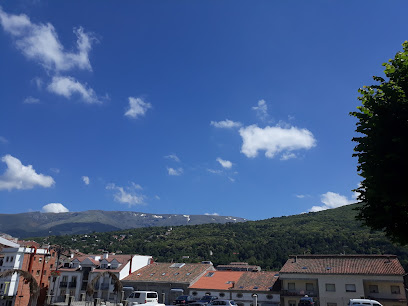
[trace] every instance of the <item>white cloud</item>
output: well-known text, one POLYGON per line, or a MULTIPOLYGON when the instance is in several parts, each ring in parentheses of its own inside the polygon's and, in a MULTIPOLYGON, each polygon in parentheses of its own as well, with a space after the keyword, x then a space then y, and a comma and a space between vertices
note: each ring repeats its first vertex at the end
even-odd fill
POLYGON ((27 58, 35 61, 40 64, 48 70, 65 71, 75 68, 88 70, 92 70, 89 58, 89 53, 92 47, 92 41, 94 41, 92 34, 84 32, 82 27, 73 30, 77 38, 76 45, 77 50, 75 53, 65 51, 63 46, 60 42, 55 29, 52 24, 32 23, 27 15, 23 14, 19 15, 8 14, 0 8, 0 23, 5 31, 11 35, 14 39, 17 47, 27 58))
POLYGON ((230 169, 232 167, 232 163, 230 161, 226 160, 224 160, 218 157, 216 160, 216 161, 220 163, 223 168, 230 169))
POLYGON ((25 104, 37 104, 41 101, 37 98, 35 98, 30 96, 26 98, 25 98, 23 102, 25 104))
POLYGON ((217 213, 205 213, 205 215, 218 216, 220 215, 217 213))
POLYGON ((296 158, 297 157, 295 153, 285 152, 284 152, 281 157, 280 160, 288 160, 294 158, 296 158))
POLYGON ((70 99, 73 94, 77 94, 87 103, 101 103, 96 94, 92 88, 88 88, 73 78, 71 77, 65 77, 57 76, 52 78, 52 82, 47 86, 48 91, 58 95, 64 96, 65 98, 70 99))
POLYGON ((69 211, 65 206, 60 203, 50 203, 48 204, 43 206, 42 208, 42 212, 47 213, 62 213, 69 212, 69 211))
POLYGON ((301 194, 299 195, 294 195, 298 198, 301 199, 306 197, 307 196, 301 194))
POLYGON ((267 113, 268 108, 265 100, 261 99, 263 100, 259 100, 257 106, 252 107, 252 109, 256 111, 259 118, 262 119, 266 119, 267 115, 268 117, 268 111, 267 113))
POLYGON ((0 190, 25 189, 31 189, 37 186, 46 187, 50 187, 55 184, 54 180, 51 176, 47 176, 42 174, 37 174, 32 165, 24 166, 21 161, 14 157, 10 155, 4 155, 1 160, 8 166, 4 174, 0 176, 0 190))
POLYGON ((87 176, 82 176, 82 179, 85 184, 85 185, 89 185, 90 183, 90 178, 87 176))
POLYGON ((180 162, 180 160, 178 156, 174 154, 169 154, 171 155, 164 156, 165 158, 170 159, 176 162, 180 162))
POLYGON ((210 124, 211 125, 217 128, 237 128, 242 126, 243 125, 239 122, 235 122, 231 120, 227 119, 226 120, 217 122, 215 121, 211 121, 210 124))
POLYGON ((125 188, 116 185, 112 183, 107 185, 105 189, 117 191, 114 195, 114 200, 117 202, 122 203, 130 205, 128 206, 130 207, 134 205, 144 205, 145 203, 145 196, 141 194, 137 194, 135 191, 136 188, 132 185, 132 186, 125 189, 125 188))
POLYGON ((176 169, 169 167, 167 169, 169 175, 174 176, 179 176, 183 173, 183 169, 181 168, 176 169))
POLYGON ((228 178, 231 182, 235 182, 235 179, 231 177, 228 177, 228 178))
POLYGON ((318 206, 314 206, 308 211, 312 212, 316 212, 325 210, 335 208, 354 203, 355 202, 353 199, 349 199, 345 196, 332 192, 328 192, 326 193, 321 195, 321 202, 325 205, 318 206))
POLYGON ((129 108, 124 115, 136 119, 137 117, 144 116, 148 109, 152 108, 151 104, 147 102, 145 102, 140 98, 129 97, 129 108))
POLYGON ((208 169, 206 170, 209 172, 215 174, 220 174, 224 172, 222 170, 208 169))
POLYGON ((50 168, 51 171, 58 174, 59 172, 60 174, 60 169, 56 168, 50 168))
POLYGON ((260 128, 256 125, 252 125, 240 129, 239 132, 242 138, 243 142, 241 149, 241 153, 245 154, 247 157, 252 158, 257 156, 259 150, 265 150, 265 156, 268 158, 273 158, 278 153, 282 152, 288 154, 295 150, 304 149, 310 149, 316 145, 316 141, 312 133, 306 129, 299 129, 295 127, 288 128, 284 128, 277 126, 273 127, 267 126, 264 128, 260 128))
POLYGON ((0 136, 0 143, 7 144, 8 142, 8 141, 4 136, 0 136))

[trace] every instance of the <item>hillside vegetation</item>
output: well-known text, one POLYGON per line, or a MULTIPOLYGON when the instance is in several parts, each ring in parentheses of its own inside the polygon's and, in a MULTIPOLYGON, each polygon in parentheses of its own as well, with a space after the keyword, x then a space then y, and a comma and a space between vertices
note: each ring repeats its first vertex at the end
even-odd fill
POLYGON ((402 247, 391 243, 382 232, 372 231, 365 227, 355 220, 355 204, 334 209, 319 212, 240 223, 216 224, 209 224, 189 226, 144 228, 118 231, 106 233, 94 233, 89 235, 56 236, 48 237, 43 241, 46 242, 76 249, 85 253, 99 253, 103 250, 127 254, 144 254, 151 255, 158 261, 174 261, 197 262, 204 260, 211 260, 215 265, 228 263, 234 261, 245 261, 251 264, 260 265, 263 269, 270 270, 279 269, 291 254, 396 254, 407 271, 408 266, 408 247, 402 247))

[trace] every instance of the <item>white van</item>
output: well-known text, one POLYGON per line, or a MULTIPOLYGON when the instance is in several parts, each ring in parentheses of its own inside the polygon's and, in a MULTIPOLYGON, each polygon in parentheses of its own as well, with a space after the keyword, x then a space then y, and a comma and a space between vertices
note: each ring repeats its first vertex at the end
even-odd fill
POLYGON ((349 302, 348 306, 383 306, 382 304, 375 300, 365 299, 350 299, 349 302))
POLYGON ((151 291, 133 291, 129 296, 127 299, 128 303, 128 305, 143 304, 149 303, 150 304, 158 304, 158 296, 157 292, 151 291))

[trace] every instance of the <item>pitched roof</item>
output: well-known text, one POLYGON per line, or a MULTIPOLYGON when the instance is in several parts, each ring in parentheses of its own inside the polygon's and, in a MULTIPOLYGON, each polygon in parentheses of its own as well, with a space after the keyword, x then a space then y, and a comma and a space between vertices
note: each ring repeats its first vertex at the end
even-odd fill
POLYGON ((190 286, 191 289, 210 289, 227 290, 235 285, 230 282, 236 283, 244 272, 234 271, 211 271, 206 274, 200 278, 197 282, 190 286))
POLYGON ((261 291, 279 291, 279 289, 274 287, 279 275, 278 272, 268 271, 262 272, 244 272, 243 274, 236 284, 234 290, 240 290, 261 291))
POLYGON ((180 264, 166 263, 161 263, 155 262, 140 269, 134 272, 121 281, 126 281, 155 282, 163 282, 182 283, 186 283, 190 284, 192 282, 197 278, 208 270, 213 270, 214 268, 211 264, 191 263, 180 264))
POLYGON ((188 288, 193 289, 220 290, 227 290, 232 289, 232 290, 255 291, 271 291, 277 279, 278 272, 259 272, 227 271, 213 271, 212 274, 208 273, 200 278, 200 279, 188 288))
POLYGON ((354 274, 377 275, 402 275, 406 273, 395 255, 300 255, 296 256, 292 255, 287 261, 280 271, 280 274, 290 273, 311 274, 354 274))

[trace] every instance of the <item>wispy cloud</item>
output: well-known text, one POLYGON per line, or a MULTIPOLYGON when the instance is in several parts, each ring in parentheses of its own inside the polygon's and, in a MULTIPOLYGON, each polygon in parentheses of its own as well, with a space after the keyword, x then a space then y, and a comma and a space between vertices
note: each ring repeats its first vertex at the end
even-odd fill
POLYGON ((225 129, 238 128, 242 126, 243 125, 239 122, 235 122, 231 120, 227 119, 223 121, 217 121, 219 122, 213 121, 211 121, 210 124, 211 125, 217 128, 227 128, 225 129))
POLYGON ((127 111, 125 112, 125 116, 135 119, 137 118, 145 115, 148 109, 152 108, 152 105, 149 103, 144 101, 140 98, 129 97, 129 107, 127 111))
POLYGON ((48 188, 55 184, 54 179, 50 176, 39 174, 33 169, 32 165, 24 166, 20 160, 10 155, 6 155, 2 157, 1 161, 7 164, 7 168, 4 174, 0 176, 0 190, 25 189, 31 189, 37 186, 48 188))
POLYGON ((183 169, 181 168, 176 169, 169 167, 167 167, 168 175, 173 176, 181 176, 179 175, 183 174, 183 169))
POLYGON ((216 160, 216 161, 220 163, 220 164, 223 168, 230 169, 232 166, 232 162, 228 161, 229 160, 224 160, 218 157, 216 160))
POLYGON ((207 169, 208 172, 215 174, 220 174, 224 172, 221 170, 211 169, 207 169))
POLYGON ((130 207, 136 205, 144 205, 146 197, 142 194, 136 193, 135 186, 136 185, 131 184, 131 186, 126 188, 119 186, 117 186, 113 183, 106 185, 106 189, 115 191, 114 196, 114 200, 117 202, 130 205, 128 206, 130 207))
POLYGON ((43 206, 42 208, 42 212, 47 213, 62 213, 69 212, 68 208, 66 208, 63 204, 59 203, 50 203, 48 204, 43 206))
POLYGON ((87 176, 82 176, 82 179, 85 185, 89 185, 90 183, 90 178, 87 176))
POLYGON ((0 136, 0 143, 5 144, 7 144, 9 142, 4 136, 0 136))
POLYGON ((30 96, 26 98, 25 98, 23 102, 25 104, 36 104, 40 103, 40 100, 37 98, 35 98, 30 96))
POLYGON ((349 199, 345 196, 332 192, 328 192, 326 193, 321 195, 321 202, 324 204, 320 206, 314 206, 308 211, 311 212, 316 212, 325 210, 339 207, 350 204, 355 203, 355 200, 351 199, 349 199))
POLYGON ((251 159, 258 155, 258 151, 265 150, 265 156, 268 158, 274 158, 276 154, 282 153, 284 156, 292 153, 292 151, 303 149, 310 149, 316 145, 316 141, 312 133, 306 129, 300 129, 295 127, 285 128, 278 126, 261 128, 256 125, 251 125, 240 129, 239 132, 242 138, 243 142, 241 149, 241 152, 251 159))
POLYGON ((53 93, 64 97, 70 99, 72 95, 77 95, 85 102, 90 104, 95 103, 101 103, 101 101, 96 94, 92 88, 87 88, 87 86, 82 84, 74 78, 70 77, 65 77, 57 76, 53 77, 51 83, 47 86, 48 91, 53 93))
POLYGON ((14 40, 16 46, 22 53, 25 57, 38 63, 48 70, 63 71, 70 70, 74 68, 88 70, 92 70, 89 58, 89 53, 92 48, 92 42, 96 40, 91 33, 86 33, 82 27, 74 29, 74 33, 77 39, 76 44, 76 52, 67 52, 59 40, 57 32, 52 24, 33 23, 28 16, 24 14, 16 15, 5 13, 0 6, 0 22, 5 32, 11 35, 14 40))
POLYGON ((164 158, 172 160, 176 162, 180 162, 180 160, 178 156, 174 154, 169 154, 171 155, 164 156, 164 158))
POLYGON ((257 106, 252 107, 252 109, 256 111, 257 115, 260 119, 265 120, 268 116, 268 108, 265 100, 261 99, 263 100, 259 100, 257 106))

